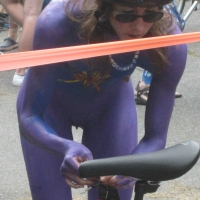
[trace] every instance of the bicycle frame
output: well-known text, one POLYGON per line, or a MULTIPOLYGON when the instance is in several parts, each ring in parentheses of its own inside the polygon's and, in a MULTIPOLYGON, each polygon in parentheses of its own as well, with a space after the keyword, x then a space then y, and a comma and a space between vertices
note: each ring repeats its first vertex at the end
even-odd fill
POLYGON ((134 200, 143 200, 144 194, 148 193, 152 193, 156 192, 159 186, 160 186, 160 182, 156 182, 144 181, 137 181, 135 185, 135 193, 134 200))
POLYGON ((197 7, 198 3, 200 3, 200 0, 197 0, 193 1, 193 2, 191 6, 184 16, 183 17, 184 21, 187 21, 190 16, 191 15, 194 10, 195 12, 195 10, 197 7))
MULTIPOLYGON (((107 176, 119 174, 123 176, 131 177, 137 181, 135 187, 135 200, 143 200, 144 194, 148 193, 152 193, 156 192, 158 188, 161 181, 166 181, 175 179, 183 175, 189 171, 195 164, 198 160, 200 155, 200 148, 199 144, 193 141, 189 141, 158 151, 144 154, 132 155, 100 159, 93 160, 84 162, 80 165, 79 170, 79 178, 89 178, 94 177, 107 176)), ((110 200, 107 197, 109 193, 109 187, 106 191, 106 196, 101 199, 110 200)))

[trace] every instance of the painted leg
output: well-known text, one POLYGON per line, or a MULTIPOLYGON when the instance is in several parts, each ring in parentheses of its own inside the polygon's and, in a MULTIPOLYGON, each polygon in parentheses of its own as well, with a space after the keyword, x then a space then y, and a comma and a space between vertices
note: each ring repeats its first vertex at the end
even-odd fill
MULTIPOLYGON (((103 158, 116 156, 129 155, 137 145, 137 119, 136 110, 134 102, 134 95, 133 93, 132 82, 122 84, 121 88, 119 88, 115 91, 110 92, 110 97, 103 99, 107 102, 100 103, 97 109, 101 112, 96 114, 96 119, 93 115, 92 121, 87 123, 88 124, 84 130, 83 139, 83 144, 89 148, 93 154, 94 159, 103 158), (112 101, 112 104, 108 103, 108 102, 112 101), (103 107, 100 106, 103 105, 103 107)), ((132 195, 132 187, 131 189, 119 190, 120 197, 124 200, 130 200, 132 195)), ((97 196, 97 189, 92 189, 89 193, 89 200, 94 200, 97 196)))
MULTIPOLYGON (((33 200, 72 200, 71 194, 71 190, 66 183, 60 172, 61 163, 63 162, 63 157, 53 154, 31 144, 21 135, 21 140, 24 157, 30 186, 32 197, 33 200)), ((48 111, 44 117, 47 124, 50 124, 53 129, 61 136, 72 140, 71 125, 67 120, 67 118, 64 114, 64 110, 58 105, 52 103, 52 106, 46 110, 48 111), (54 110, 58 111, 59 114, 55 114, 54 110)))
POLYGON ((25 162, 31 191, 32 197, 33 200, 72 200, 71 194, 71 190, 67 185, 60 172, 60 167, 62 162, 62 158, 58 157, 30 144, 27 140, 22 137, 21 136, 21 141, 25 162))

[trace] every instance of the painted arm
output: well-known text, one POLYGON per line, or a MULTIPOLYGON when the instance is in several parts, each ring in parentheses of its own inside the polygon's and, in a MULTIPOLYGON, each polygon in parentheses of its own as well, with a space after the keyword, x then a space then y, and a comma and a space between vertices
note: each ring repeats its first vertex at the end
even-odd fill
MULTIPOLYGON (((47 107, 52 97, 53 93, 55 89, 55 83, 57 79, 57 70, 60 64, 54 64, 45 66, 30 68, 25 78, 24 83, 21 88, 18 98, 17 103, 17 109, 20 132, 28 141, 35 145, 39 147, 57 154, 63 157, 63 162, 61 165, 61 171, 69 185, 74 188, 83 187, 83 185, 87 185, 94 184, 94 181, 80 179, 77 174, 78 174, 78 169, 80 162, 87 160, 92 159, 92 155, 90 151, 83 145, 75 142, 71 140, 60 137, 56 131, 49 125, 45 122, 44 118, 44 114, 47 107), (77 184, 73 184, 72 181, 75 183, 77 184)), ((51 24, 46 23, 46 19, 42 19, 36 28, 35 35, 34 49, 39 49, 50 48, 54 45, 56 48, 59 44, 55 35, 53 42, 52 39, 52 34, 45 34, 44 35, 45 31, 51 32, 47 27, 56 28, 51 24), (51 43, 48 42, 51 40, 51 43)), ((66 133, 66 135, 70 135, 72 133, 66 133)), ((51 23, 51 19, 47 21, 51 23)))
MULTIPOLYGON (((180 80, 185 68, 187 55, 187 48, 184 44, 182 45, 172 46, 168 48, 168 53, 169 65, 165 69, 163 74, 159 75, 153 75, 152 84, 151 82, 150 90, 147 103, 145 117, 145 134, 138 146, 134 149, 133 153, 141 153, 154 151, 162 149, 165 147, 166 143, 168 128, 170 122, 171 116, 173 110, 175 95, 176 88, 180 80)), ((179 32, 181 32, 177 29, 173 31, 175 35, 179 32)))
MULTIPOLYGON (((56 70, 51 66, 43 66, 30 69, 27 74, 25 81, 20 91, 17 102, 17 107, 19 126, 21 135, 27 139, 31 143, 39 147, 54 153, 63 158, 63 162, 61 164, 61 171, 67 182, 70 186, 76 188, 83 187, 83 185, 90 185, 91 181, 78 178, 78 168, 80 163, 86 160, 92 159, 92 154, 86 147, 81 144, 77 143, 72 140, 63 138, 59 136, 57 132, 49 125, 45 121, 43 116, 52 95, 54 87, 56 70), (73 184, 72 181, 75 183, 77 184, 73 184)), ((70 133, 66 133, 66 135, 70 135, 70 133)))

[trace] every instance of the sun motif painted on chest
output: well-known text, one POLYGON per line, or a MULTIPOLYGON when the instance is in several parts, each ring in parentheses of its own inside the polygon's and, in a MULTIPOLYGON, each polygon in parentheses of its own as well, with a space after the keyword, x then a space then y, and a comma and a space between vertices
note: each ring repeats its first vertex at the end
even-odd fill
POLYGON ((91 85, 92 85, 96 88, 99 93, 101 90, 99 85, 106 79, 110 78, 110 75, 105 76, 102 80, 100 73, 98 72, 97 71, 92 73, 92 75, 87 75, 89 74, 85 71, 82 72, 74 73, 73 76, 73 80, 63 80, 59 79, 57 80, 62 82, 69 83, 83 82, 83 84, 86 88, 87 87, 91 85))

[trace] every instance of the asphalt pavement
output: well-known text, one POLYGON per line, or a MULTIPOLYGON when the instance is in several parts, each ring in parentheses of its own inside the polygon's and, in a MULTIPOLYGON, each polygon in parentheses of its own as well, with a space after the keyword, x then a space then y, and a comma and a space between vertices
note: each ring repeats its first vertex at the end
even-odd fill
MULTIPOLYGON (((0 200, 31 200, 30 192, 24 163, 19 139, 19 135, 16 111, 16 100, 19 88, 12 85, 12 78, 14 74, 14 70, 0 72, 0 114, 1 112, 0 124, 0 200)), ((175 104, 168 135, 167 146, 171 146, 184 141, 194 140, 200 144, 200 96, 199 92, 200 82, 200 42, 188 44, 188 53, 187 66, 183 76, 177 89, 179 93, 183 93, 183 97, 175 100, 175 104)), ((145 196, 145 200, 153 200, 157 199, 164 200, 200 200, 200 160, 191 171, 182 177, 172 181, 162 183, 160 188, 157 193, 145 196)), ((186 27, 184 32, 193 32, 200 31, 200 9, 196 12, 194 12, 187 22, 186 27)), ((140 139, 144 132, 144 118, 145 106, 137 106, 139 129, 140 139)), ((133 76, 133 82, 135 86, 141 77, 141 71, 136 70, 133 76)), ((81 132, 80 128, 77 130, 73 129, 76 140, 80 142, 81 132)), ((85 199, 85 196, 76 191, 74 193, 74 199, 85 199)), ((0 32, 0 43, 7 36, 7 32, 0 32)), ((16 50, 6 53, 12 53, 18 51, 16 50)))

